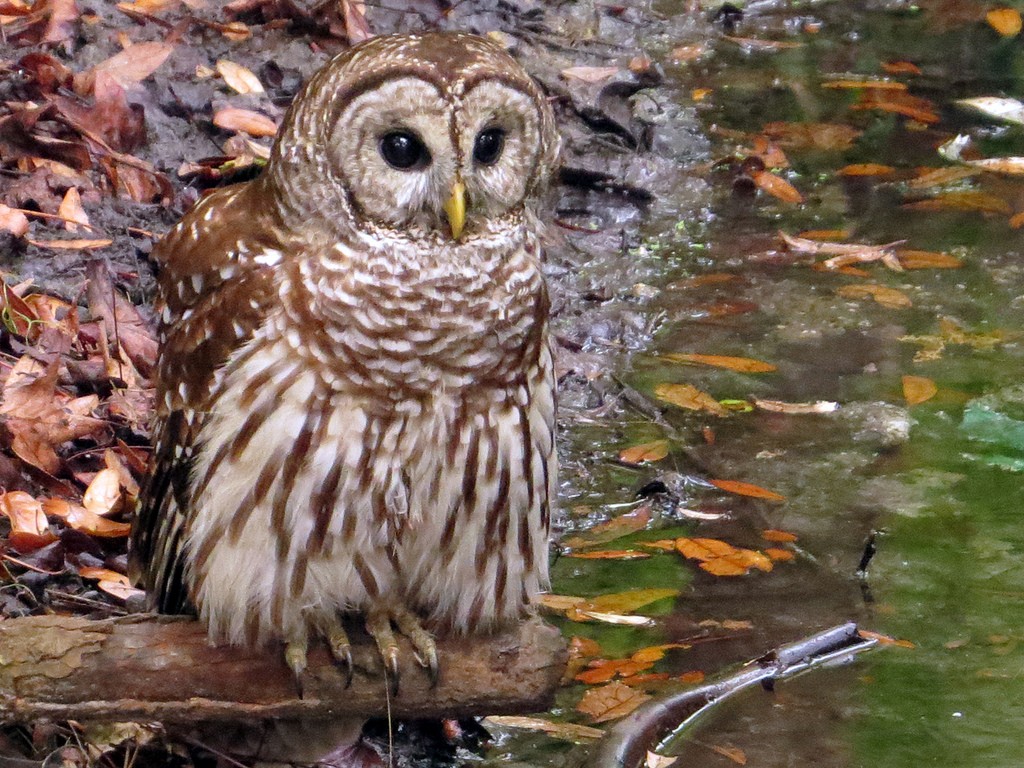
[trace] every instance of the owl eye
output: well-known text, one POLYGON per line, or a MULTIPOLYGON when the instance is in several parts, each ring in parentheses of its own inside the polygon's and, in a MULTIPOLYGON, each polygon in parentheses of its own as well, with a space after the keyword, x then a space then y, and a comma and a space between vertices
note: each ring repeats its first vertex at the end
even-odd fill
POLYGON ((504 146, 505 131, 499 128, 492 128, 483 131, 476 136, 473 152, 473 157, 476 162, 482 165, 491 165, 497 161, 501 154, 504 146))
POLYGON ((408 131, 393 131, 384 135, 380 140, 379 149, 381 155, 389 165, 399 170, 407 170, 424 167, 429 164, 431 158, 427 149, 420 139, 414 134, 408 131))

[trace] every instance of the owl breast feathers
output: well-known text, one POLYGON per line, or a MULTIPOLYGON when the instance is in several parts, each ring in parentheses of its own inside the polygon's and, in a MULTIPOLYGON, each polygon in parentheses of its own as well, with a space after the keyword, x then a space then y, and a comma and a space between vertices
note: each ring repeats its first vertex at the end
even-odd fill
POLYGON ((152 474, 144 489, 133 542, 133 563, 158 610, 197 609, 215 641, 251 645, 282 640, 302 650, 310 632, 332 634, 339 612, 363 611, 387 632, 392 622, 408 635, 424 626, 463 633, 518 619, 547 580, 547 537, 555 480, 555 386, 537 231, 528 206, 553 172, 559 143, 550 108, 537 86, 505 51, 490 41, 462 33, 375 38, 334 58, 305 85, 285 119, 267 167, 258 179, 207 195, 156 247, 162 344, 152 474))

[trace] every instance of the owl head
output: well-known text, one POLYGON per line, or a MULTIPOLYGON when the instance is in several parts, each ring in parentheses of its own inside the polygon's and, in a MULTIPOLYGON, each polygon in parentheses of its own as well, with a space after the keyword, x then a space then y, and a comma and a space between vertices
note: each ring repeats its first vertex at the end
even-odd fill
POLYGON ((485 230, 490 223, 519 212, 546 184, 555 166, 559 141, 550 106, 541 90, 514 58, 493 41, 465 33, 432 33, 371 38, 335 57, 310 79, 289 109, 265 174, 281 204, 300 216, 316 212, 339 225, 365 231, 387 230, 397 236, 440 236, 458 240, 485 230))

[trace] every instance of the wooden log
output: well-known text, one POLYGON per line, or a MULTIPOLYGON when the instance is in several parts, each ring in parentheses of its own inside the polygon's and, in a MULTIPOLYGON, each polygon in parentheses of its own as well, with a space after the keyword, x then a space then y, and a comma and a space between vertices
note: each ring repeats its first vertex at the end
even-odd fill
MULTIPOLYGON (((311 647, 301 695, 279 647, 258 651, 209 645, 203 625, 189 618, 143 615, 95 621, 77 617, 49 616, 10 619, 0 623, 0 722, 26 722, 40 719, 96 721, 159 721, 169 724, 267 719, 318 719, 381 716, 388 712, 383 667, 371 638, 353 633, 354 677, 347 688, 343 672, 321 643, 311 647)), ((433 688, 425 671, 416 664, 409 644, 401 639, 400 692, 390 703, 391 715, 397 718, 447 717, 547 710, 568 658, 560 632, 536 617, 498 634, 439 640, 440 682, 433 688)))

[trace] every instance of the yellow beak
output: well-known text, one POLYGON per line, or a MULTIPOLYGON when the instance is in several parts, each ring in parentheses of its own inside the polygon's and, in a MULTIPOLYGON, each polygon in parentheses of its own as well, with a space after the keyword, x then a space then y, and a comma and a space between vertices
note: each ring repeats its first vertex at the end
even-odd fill
POLYGON ((458 240, 463 230, 465 222, 466 205, 465 194, 465 184, 460 180, 453 184, 450 197, 444 206, 444 209, 448 219, 453 239, 458 240))

